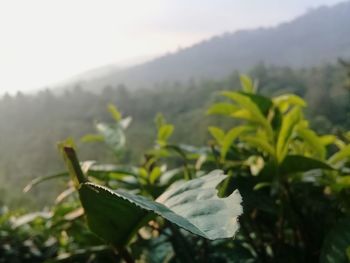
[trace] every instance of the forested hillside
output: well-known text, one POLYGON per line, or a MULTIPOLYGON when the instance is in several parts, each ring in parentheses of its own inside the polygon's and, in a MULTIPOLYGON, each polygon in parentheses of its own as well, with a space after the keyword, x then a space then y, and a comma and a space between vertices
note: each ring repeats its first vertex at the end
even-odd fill
POLYGON ((321 7, 313 10, 291 21, 269 28, 261 28, 253 30, 244 30, 216 36, 195 45, 155 59, 149 62, 122 70, 109 71, 93 78, 80 76, 80 81, 76 80, 66 87, 71 87, 78 83, 83 87, 93 91, 98 91, 107 85, 115 86, 122 82, 132 88, 151 87, 156 83, 160 85, 176 81, 185 82, 191 79, 205 79, 222 78, 236 70, 243 72, 248 70, 258 63, 263 61, 266 65, 287 66, 298 68, 316 66, 324 63, 335 62, 339 58, 350 58, 350 2, 347 1, 331 7, 321 7))
MULTIPOLYGON (((130 91, 130 87, 121 85, 117 88, 105 87, 99 95, 77 87, 60 95, 55 95, 50 90, 43 91, 35 95, 24 95, 19 93, 15 96, 5 95, 0 102, 0 157, 0 200, 4 201, 36 203, 38 199, 43 204, 49 199, 39 198, 54 193, 37 188, 35 194, 24 196, 19 194, 26 183, 33 177, 55 173, 62 169, 62 164, 57 155, 56 142, 71 136, 78 142, 84 159, 112 160, 113 154, 98 144, 90 143, 81 143, 80 139, 83 135, 94 132, 94 122, 111 120, 106 106, 110 103, 115 104, 125 116, 132 116, 133 120, 127 134, 127 151, 122 160, 140 162, 141 154, 146 149, 152 146, 156 137, 154 119, 158 112, 162 112, 169 122, 175 124, 176 129, 172 138, 179 142, 197 145, 207 143, 208 135, 206 127, 210 124, 220 123, 225 127, 231 124, 227 119, 223 122, 219 117, 212 118, 205 115, 206 110, 211 103, 216 100, 219 90, 230 90, 240 88, 238 73, 234 73, 220 80, 191 81, 184 84, 174 83, 146 90, 130 91)), ((349 129, 349 98, 348 91, 344 88, 346 73, 341 65, 326 65, 321 67, 305 70, 293 70, 289 68, 275 67, 270 68, 260 64, 250 71, 251 75, 259 80, 260 94, 273 95, 292 92, 306 98, 310 107, 308 114, 312 116, 311 121, 319 132, 335 131, 340 128, 349 129)))

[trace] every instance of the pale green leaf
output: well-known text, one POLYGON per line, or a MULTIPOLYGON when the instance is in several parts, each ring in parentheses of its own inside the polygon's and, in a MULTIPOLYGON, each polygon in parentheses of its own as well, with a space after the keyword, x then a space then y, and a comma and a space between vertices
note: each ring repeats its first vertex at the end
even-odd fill
POLYGON ((108 110, 114 119, 118 122, 122 119, 122 115, 121 114, 115 105, 111 104, 108 104, 108 110))
POLYGON ((88 135, 84 135, 81 139, 82 142, 103 142, 104 140, 104 136, 99 134, 86 134, 88 135))
POLYGON ((249 76, 241 74, 240 77, 240 81, 243 91, 249 93, 254 93, 255 91, 255 86, 252 80, 249 76))
MULTIPOLYGON (((238 229, 238 217, 242 212, 242 208, 240 204, 242 200, 237 189, 232 194, 224 198, 218 198, 218 191, 216 188, 227 176, 220 170, 216 170, 204 176, 188 181, 178 182, 174 184, 164 193, 155 200, 164 205, 176 214, 187 220, 201 232, 201 236, 212 240, 216 239, 233 237, 238 229)), ((192 230, 188 229, 184 226, 180 226, 192 232, 192 230)), ((177 224, 177 221, 170 221, 177 224)))
POLYGON ((284 158, 286 156, 291 138, 296 126, 301 120, 302 115, 299 107, 295 107, 290 111, 283 117, 281 129, 278 136, 276 149, 276 153, 278 161, 281 162, 284 158))
POLYGON ((211 105, 207 111, 207 114, 211 114, 210 115, 214 114, 218 114, 230 116, 233 113, 239 109, 239 107, 230 103, 216 103, 212 105, 211 105))
POLYGON ((231 129, 231 130, 227 132, 222 142, 222 147, 220 153, 222 158, 225 158, 228 151, 233 142, 243 133, 250 129, 249 128, 245 126, 241 126, 239 127, 235 127, 231 129))
POLYGON ((321 159, 324 159, 326 156, 326 149, 323 142, 320 138, 313 130, 309 129, 305 129, 301 128, 303 129, 297 129, 298 135, 303 139, 305 143, 309 145, 314 155, 321 159))
POLYGON ((330 162, 328 163, 334 164, 334 165, 350 157, 350 144, 349 144, 330 157, 328 161, 330 162))
POLYGON ((149 180, 151 184, 154 184, 158 179, 161 175, 162 173, 161 168, 158 166, 157 166, 153 168, 149 176, 149 180))
POLYGON ((215 139, 218 143, 220 145, 221 145, 223 141, 225 136, 225 132, 221 129, 217 127, 212 126, 211 125, 208 129, 210 133, 215 139))
POLYGON ((265 140, 261 138, 257 137, 249 136, 245 136, 241 138, 241 140, 246 142, 250 145, 254 147, 256 147, 260 149, 273 156, 275 156, 275 150, 271 144, 265 140))
POLYGON ((283 95, 273 98, 273 103, 282 111, 280 112, 284 112, 287 110, 292 106, 295 106, 306 107, 307 104, 306 103, 302 98, 294 94, 283 94, 283 95))
POLYGON ((159 128, 158 133, 157 139, 160 141, 167 141, 168 139, 172 134, 174 130, 174 126, 170 124, 164 124, 159 128))
POLYGON ((254 117, 251 112, 245 109, 240 109, 236 111, 231 114, 230 116, 234 118, 241 119, 248 121, 253 123, 257 121, 254 118, 254 117))
POLYGON ((319 136, 320 139, 323 145, 326 146, 331 144, 335 144, 337 141, 337 137, 334 135, 322 135, 324 136, 319 136))
POLYGON ((273 132, 272 128, 270 124, 264 115, 261 111, 257 104, 253 102, 253 101, 249 96, 242 93, 225 91, 226 92, 222 92, 223 95, 231 99, 243 109, 249 112, 250 116, 249 117, 251 121, 259 124, 264 127, 271 138, 272 138, 273 134, 273 132))

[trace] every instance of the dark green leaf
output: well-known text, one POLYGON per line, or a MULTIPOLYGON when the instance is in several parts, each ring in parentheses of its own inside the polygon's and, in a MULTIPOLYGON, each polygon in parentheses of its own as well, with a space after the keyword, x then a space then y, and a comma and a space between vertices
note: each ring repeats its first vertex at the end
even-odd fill
POLYGON ((299 172, 306 172, 315 169, 333 170, 333 168, 326 163, 319 160, 310 158, 308 157, 297 155, 288 155, 283 161, 281 165, 280 166, 280 173, 283 174, 291 174, 299 172))

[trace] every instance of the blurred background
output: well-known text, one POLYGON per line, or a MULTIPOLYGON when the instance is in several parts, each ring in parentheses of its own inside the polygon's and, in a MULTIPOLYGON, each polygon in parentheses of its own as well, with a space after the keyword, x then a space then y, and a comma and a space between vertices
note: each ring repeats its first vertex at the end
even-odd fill
POLYGON ((86 134, 94 132, 94 121, 109 121, 110 117, 106 109, 108 103, 116 104, 124 115, 134 117, 129 129, 126 154, 122 158, 122 162, 138 162, 143 151, 152 145, 155 135, 154 116, 160 111, 176 128, 173 140, 199 145, 207 142, 209 135, 206 128, 209 124, 223 122, 220 118, 205 117, 205 111, 216 98, 217 91, 239 89, 239 73, 248 74, 259 81, 259 92, 268 96, 291 92, 306 99, 309 105, 307 114, 310 118, 312 127, 320 133, 335 132, 350 129, 350 86, 348 81, 350 52, 350 1, 324 0, 263 1, 253 0, 248 1, 228 0, 211 1, 207 0, 95 1, 0 0, 0 206, 5 204, 10 207, 26 206, 40 208, 53 202, 53 196, 59 192, 57 182, 44 188, 38 188, 25 195, 21 194, 23 187, 34 177, 56 173, 62 170, 63 166, 56 149, 57 142, 70 136, 79 144, 82 159, 111 160, 115 157, 99 145, 82 143, 80 139, 86 134))

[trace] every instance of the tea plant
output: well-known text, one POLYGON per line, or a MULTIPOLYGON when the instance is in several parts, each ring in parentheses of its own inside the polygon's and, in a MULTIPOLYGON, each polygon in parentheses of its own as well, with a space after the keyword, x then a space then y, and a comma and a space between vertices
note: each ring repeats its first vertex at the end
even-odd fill
POLYGON ((26 190, 47 179, 60 178, 66 182, 67 188, 56 198, 56 205, 46 211, 32 214, 17 215, 12 212, 1 212, 0 234, 5 237, 0 245, 1 256, 5 250, 7 262, 16 262, 25 248, 27 261, 104 262, 134 261, 147 262, 347 262, 350 258, 350 183, 349 166, 350 148, 348 135, 317 134, 310 126, 303 113, 307 103, 297 95, 287 94, 271 98, 258 95, 258 84, 246 76, 241 76, 242 91, 227 91, 220 94, 224 100, 214 104, 208 109, 208 115, 221 115, 235 120, 235 126, 228 130, 213 126, 207 128, 213 138, 206 146, 200 147, 172 143, 170 138, 175 129, 159 114, 156 119, 157 134, 153 148, 146 152, 140 165, 121 164, 120 160, 126 146, 127 130, 131 117, 124 118, 117 108, 110 104, 109 109, 114 119, 114 124, 96 123, 97 134, 86 135, 83 141, 104 143, 116 154, 116 164, 101 164, 94 161, 79 162, 72 141, 61 142, 60 149, 69 172, 36 179, 27 186, 26 190), (238 231, 237 217, 241 214, 240 196, 236 189, 240 191, 242 198, 243 213, 239 218, 240 227, 238 231))

